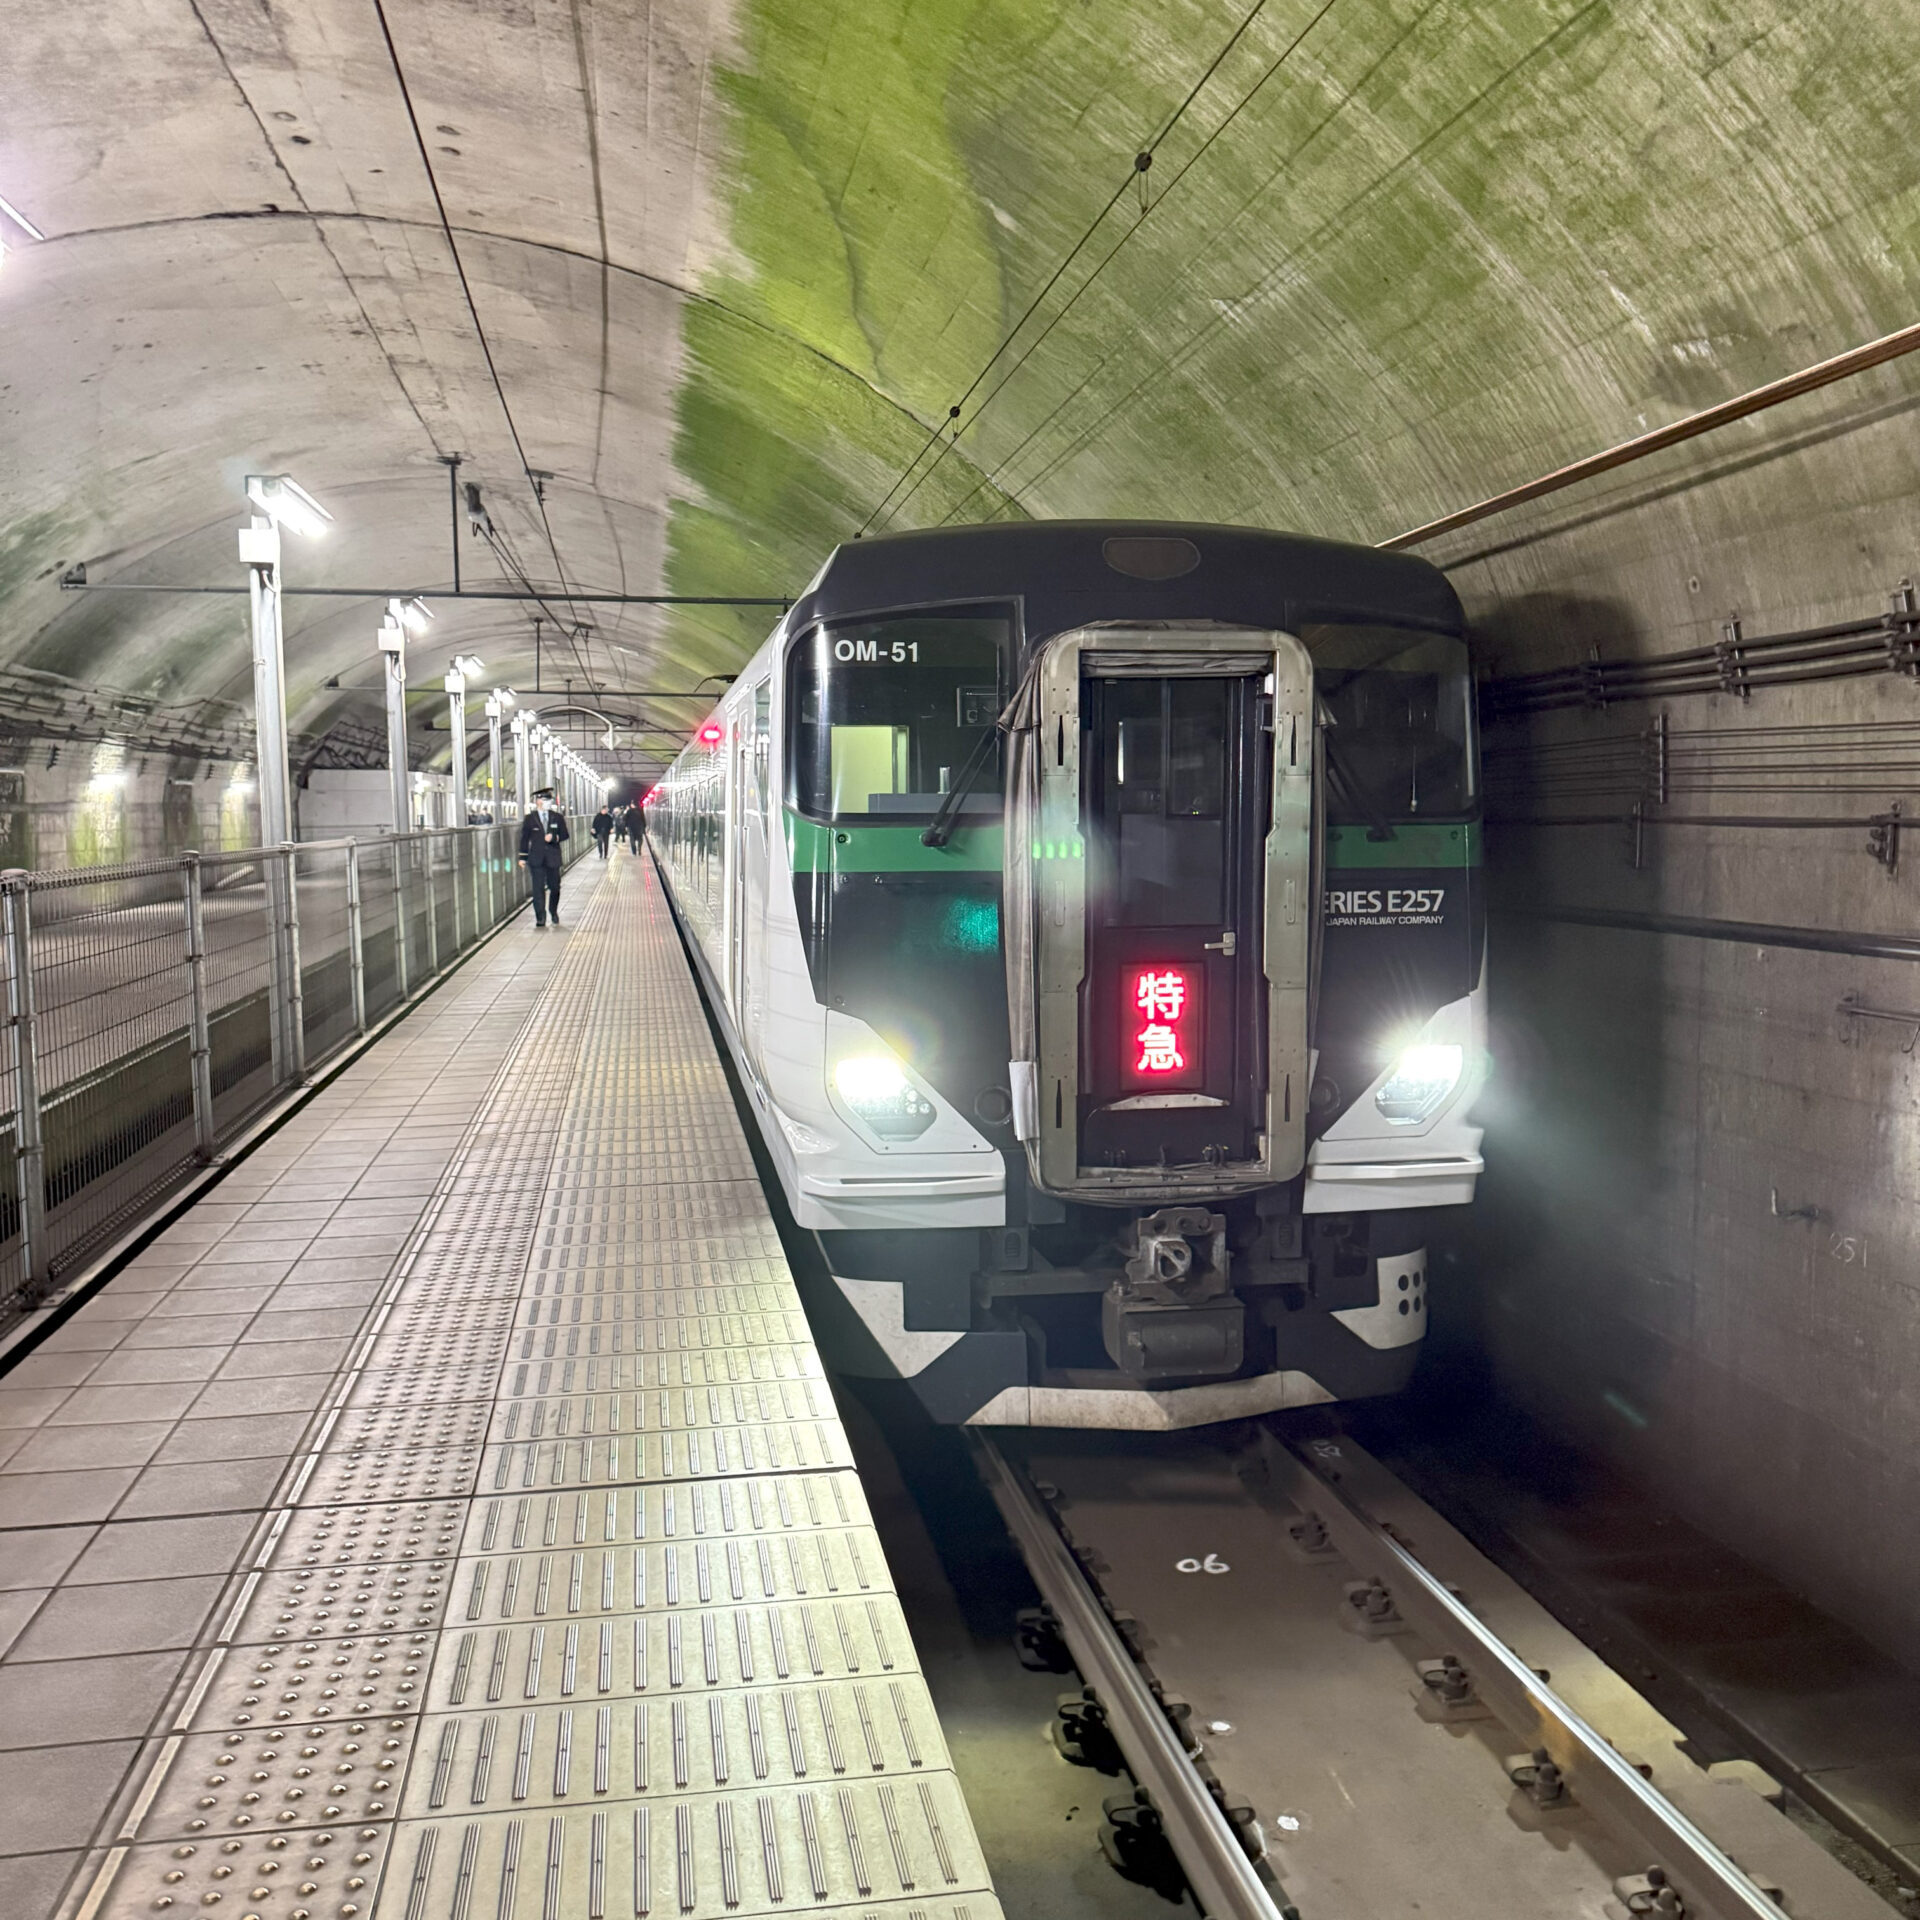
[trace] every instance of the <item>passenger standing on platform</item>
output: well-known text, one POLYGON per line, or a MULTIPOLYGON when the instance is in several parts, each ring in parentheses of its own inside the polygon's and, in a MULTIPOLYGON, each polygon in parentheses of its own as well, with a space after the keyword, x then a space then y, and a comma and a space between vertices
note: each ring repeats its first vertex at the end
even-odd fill
POLYGON ((604 800, 602 805, 593 818, 591 827, 599 859, 606 860, 609 855, 609 843, 615 829, 615 816, 604 800))
POLYGON ((571 836, 564 814, 554 803, 552 788, 540 788, 534 795, 534 808, 521 821, 518 846, 519 864, 529 872, 537 928, 545 929, 550 912, 553 925, 559 926, 558 910, 562 867, 562 846, 571 836))

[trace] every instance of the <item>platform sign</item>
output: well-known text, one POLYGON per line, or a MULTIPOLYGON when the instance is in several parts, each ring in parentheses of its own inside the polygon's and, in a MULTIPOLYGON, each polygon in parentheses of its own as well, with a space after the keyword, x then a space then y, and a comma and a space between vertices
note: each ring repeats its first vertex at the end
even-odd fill
POLYGON ((1204 981, 1199 968, 1181 964, 1151 963, 1128 966, 1122 970, 1122 1076, 1128 1085, 1138 1090, 1183 1088, 1199 1084, 1204 1076, 1204 981))

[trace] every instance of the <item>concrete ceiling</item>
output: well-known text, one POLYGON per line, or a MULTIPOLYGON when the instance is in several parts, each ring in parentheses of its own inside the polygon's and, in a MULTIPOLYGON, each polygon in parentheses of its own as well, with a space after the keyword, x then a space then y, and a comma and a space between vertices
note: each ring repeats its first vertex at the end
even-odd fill
MULTIPOLYGON (((335 509, 337 533, 288 560, 294 584, 449 585, 447 455, 459 454, 519 564, 571 623, 563 592, 790 593, 873 512, 961 396, 960 439, 875 525, 1006 514, 1111 513, 1247 520, 1369 539, 1913 319, 1920 285, 1920 156, 1895 87, 1914 35, 1900 0, 1821 10, 1783 0, 1268 0, 1247 23, 1247 0, 438 0, 140 0, 14 0, 0 85, 0 191, 48 235, 8 254, 0 290, 0 664, 179 702, 247 696, 243 602, 60 592, 58 573, 84 559, 93 579, 232 584, 240 476, 289 469, 335 509), (1091 226, 1091 236, 1010 350, 974 385, 1007 330, 1091 226), (1153 168, 1094 222, 1159 129, 1153 168)), ((586 636, 543 649, 543 684, 681 688, 736 663, 767 617, 581 607, 586 636)), ((289 622, 295 728, 372 719, 374 602, 302 601, 289 622)), ((529 609, 479 604, 448 611, 416 660, 421 685, 458 649, 525 689, 534 677, 529 609)), ((466 582, 504 583, 498 559, 463 537, 466 582)), ((1875 485, 1898 491, 1911 477, 1887 454, 1875 485)), ((1865 397, 1904 394, 1896 371, 1865 397)))

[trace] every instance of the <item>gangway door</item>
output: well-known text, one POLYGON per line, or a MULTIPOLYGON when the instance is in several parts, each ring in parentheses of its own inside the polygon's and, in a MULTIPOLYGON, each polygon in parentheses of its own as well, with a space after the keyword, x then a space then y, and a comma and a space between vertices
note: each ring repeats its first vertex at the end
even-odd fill
POLYGON ((1007 841, 1008 963, 1017 1122, 1037 1185, 1059 1196, 1131 1206, 1224 1196, 1292 1179, 1304 1164, 1314 886, 1314 742, 1312 666, 1304 646, 1286 633, 1190 628, 1100 628, 1060 635, 1039 654, 1008 717, 1013 740, 1007 841))

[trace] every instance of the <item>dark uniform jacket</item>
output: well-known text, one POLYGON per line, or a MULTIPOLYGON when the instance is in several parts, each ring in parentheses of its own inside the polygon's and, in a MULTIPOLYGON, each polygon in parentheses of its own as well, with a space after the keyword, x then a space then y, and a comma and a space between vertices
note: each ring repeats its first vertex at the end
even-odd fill
POLYGON ((524 816, 519 830, 518 855, 530 865, 559 867, 562 863, 561 844, 571 839, 564 813, 557 806, 549 810, 537 809, 524 816))

